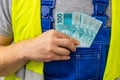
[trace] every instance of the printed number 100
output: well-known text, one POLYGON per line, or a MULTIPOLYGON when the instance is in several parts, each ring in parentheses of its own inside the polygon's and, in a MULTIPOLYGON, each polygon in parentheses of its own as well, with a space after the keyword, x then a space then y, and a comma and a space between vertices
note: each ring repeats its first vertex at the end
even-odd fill
POLYGON ((63 17, 63 15, 61 14, 57 14, 57 23, 62 23, 63 17))

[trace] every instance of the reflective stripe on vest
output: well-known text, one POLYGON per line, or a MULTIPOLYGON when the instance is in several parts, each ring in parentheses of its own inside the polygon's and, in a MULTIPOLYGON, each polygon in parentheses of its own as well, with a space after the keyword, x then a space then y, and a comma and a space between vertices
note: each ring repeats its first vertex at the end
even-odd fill
MULTIPOLYGON (((12 25, 14 37, 14 42, 16 43, 20 41, 32 38, 41 34, 42 33, 41 26, 41 22, 40 24, 41 20, 41 10, 40 12, 41 8, 41 0, 18 0, 20 1, 16 0, 12 0, 12 25)), ((5 77, 5 80, 44 80, 43 73, 43 63, 39 62, 31 61, 28 63, 27 63, 25 67, 24 67, 14 74, 8 75, 10 76, 5 77)))
POLYGON ((111 39, 110 48, 107 61, 106 69, 104 75, 104 80, 119 80, 116 78, 120 78, 120 12, 119 8, 120 10, 119 0, 112 0, 112 28, 111 39))

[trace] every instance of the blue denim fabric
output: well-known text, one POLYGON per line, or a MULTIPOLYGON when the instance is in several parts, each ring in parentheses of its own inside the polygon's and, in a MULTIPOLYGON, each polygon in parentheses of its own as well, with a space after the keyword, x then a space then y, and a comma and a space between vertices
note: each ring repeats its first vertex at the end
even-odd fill
MULTIPOLYGON (((77 48, 77 51, 73 53, 70 54, 71 58, 70 60, 66 61, 55 61, 47 63, 45 63, 44 70, 44 72, 45 80, 102 80, 103 75, 106 62, 106 59, 109 47, 110 37, 111 29, 106 27, 101 27, 101 28, 98 33, 91 47, 89 48, 77 48)), ((55 0, 42 0, 42 28, 43 32, 48 30, 54 27, 52 25, 53 21, 53 15, 52 11, 55 5, 55 0), (49 5, 48 3, 52 4, 54 5, 49 5), (49 15, 46 15, 47 14, 49 15)), ((98 15, 96 16, 95 14, 95 17, 103 21, 105 26, 107 19, 104 12, 104 14, 98 15)), ((100 5, 99 7, 95 5, 94 4, 95 8, 94 14, 95 13, 97 8, 102 9, 100 5)), ((108 3, 109 0, 104 0, 108 3)), ((96 0, 99 1, 104 1, 102 0, 96 0)), ((95 2, 97 1, 95 0, 94 0, 95 2)), ((106 4, 105 5, 106 7, 106 4)))
POLYGON ((77 48, 77 51, 73 53, 70 54, 71 58, 70 60, 66 61, 55 61, 47 63, 45 63, 44 71, 45 73, 45 80, 102 80, 103 75, 106 61, 106 59, 108 51, 110 38, 110 28, 104 28, 102 27, 97 35, 97 36, 94 41, 91 47, 89 48, 77 48))

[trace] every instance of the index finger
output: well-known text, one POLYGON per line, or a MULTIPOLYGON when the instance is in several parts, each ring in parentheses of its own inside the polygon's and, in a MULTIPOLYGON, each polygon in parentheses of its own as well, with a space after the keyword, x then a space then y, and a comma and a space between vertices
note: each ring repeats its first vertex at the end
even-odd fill
POLYGON ((74 44, 79 45, 81 43, 79 41, 65 34, 61 32, 57 31, 56 34, 57 38, 63 38, 70 39, 74 44))
POLYGON ((61 32, 57 31, 56 30, 56 34, 57 38, 65 38, 69 39, 70 37, 67 35, 61 32))

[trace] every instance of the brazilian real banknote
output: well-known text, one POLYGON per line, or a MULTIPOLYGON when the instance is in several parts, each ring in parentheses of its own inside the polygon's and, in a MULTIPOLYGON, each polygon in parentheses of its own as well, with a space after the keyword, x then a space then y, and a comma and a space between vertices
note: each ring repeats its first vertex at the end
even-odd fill
POLYGON ((80 45, 77 47, 90 47, 94 40, 102 24, 103 23, 95 18, 83 13, 77 12, 68 12, 70 13, 62 12, 57 12, 55 15, 55 29, 68 35, 80 41, 80 45))

